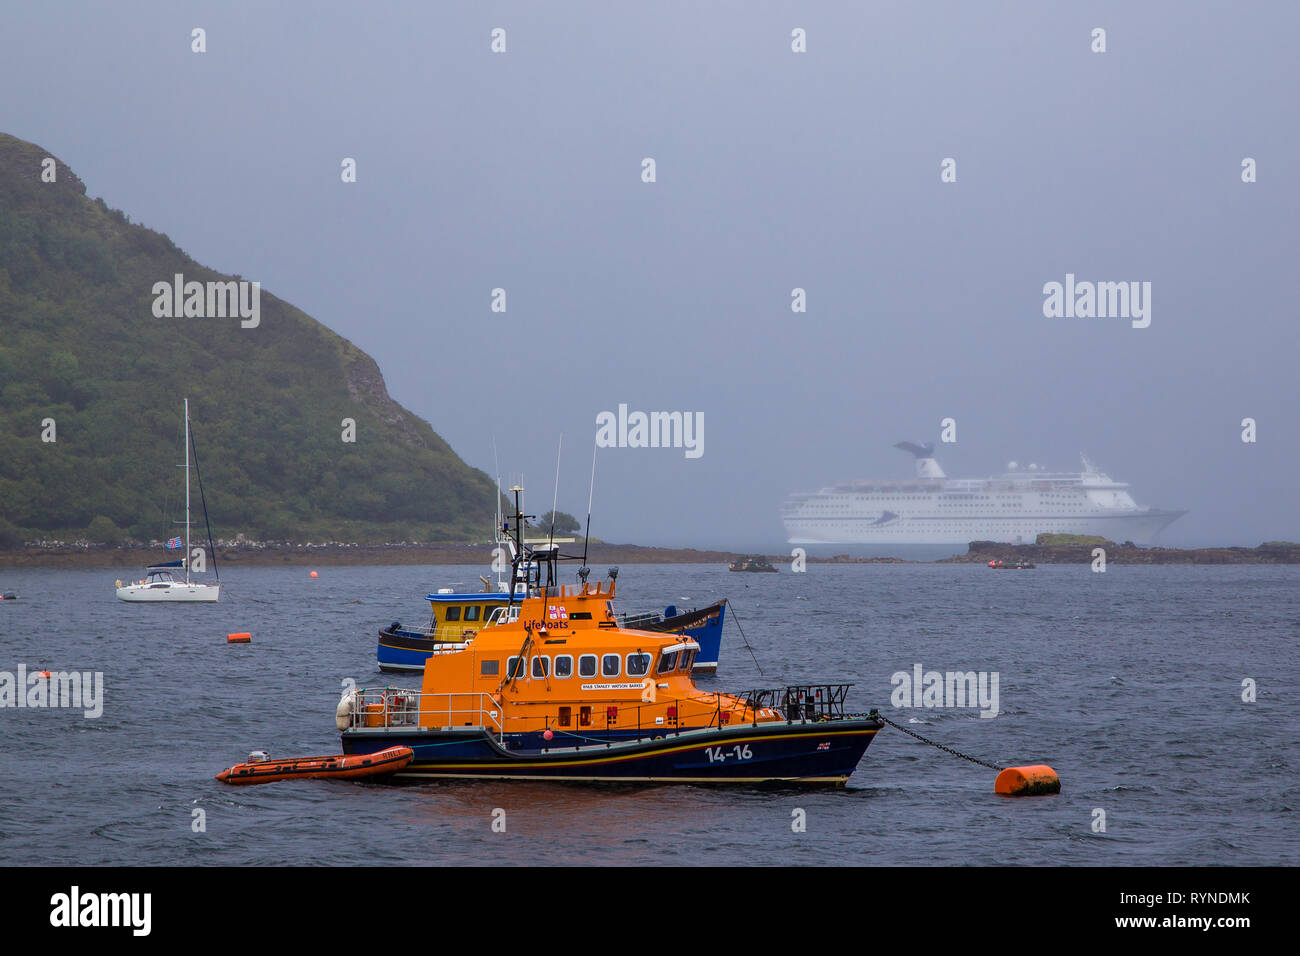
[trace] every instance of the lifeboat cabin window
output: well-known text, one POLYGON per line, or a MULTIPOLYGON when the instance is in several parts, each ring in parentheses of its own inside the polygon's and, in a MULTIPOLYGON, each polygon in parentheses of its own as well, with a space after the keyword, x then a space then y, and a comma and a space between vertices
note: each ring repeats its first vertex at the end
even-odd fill
POLYGON ((479 620, 481 610, 480 606, 466 606, 464 618, 465 621, 475 621, 479 620))
POLYGON ((585 678, 595 677, 597 669, 597 660, 595 655, 581 655, 579 659, 579 676, 585 678))
POLYGON ((687 672, 691 670, 696 653, 694 650, 688 650, 683 652, 683 658, 682 669, 687 672))
POLYGON ((571 655, 560 655, 555 658, 554 665, 554 677, 561 679, 572 677, 573 672, 573 659, 571 655))
POLYGON ((499 672, 499 660, 494 659, 490 660, 481 660, 481 676, 496 676, 499 672))
POLYGON ((673 651, 662 655, 658 669, 658 674, 666 674, 676 669, 680 652, 678 651, 673 651))
POLYGON ((581 705, 579 711, 579 726, 591 726, 592 707, 588 705, 581 705))
POLYGON ((627 655, 627 673, 629 677, 642 677, 649 673, 651 661, 651 655, 647 653, 640 652, 627 655))
MULTIPOLYGON (((558 725, 564 727, 570 726, 571 720, 571 706, 560 706, 558 709, 558 725)), ((558 660, 557 662, 557 672, 558 670, 558 660)))
POLYGON ((602 659, 602 667, 601 672, 603 677, 616 677, 620 675, 621 663, 619 655, 615 654, 605 654, 602 659))
POLYGON ((508 658, 507 669, 507 675, 509 679, 522 678, 525 674, 525 665, 524 661, 517 657, 513 657, 508 658))
POLYGON ((448 622, 460 621, 461 609, 459 606, 451 606, 446 608, 445 619, 448 622))
POLYGON ((486 623, 490 625, 502 622, 505 610, 505 607, 495 607, 492 611, 490 616, 486 623))
POLYGON ((532 658, 532 677, 542 679, 546 678, 549 672, 549 667, 550 661, 548 657, 539 655, 532 658))

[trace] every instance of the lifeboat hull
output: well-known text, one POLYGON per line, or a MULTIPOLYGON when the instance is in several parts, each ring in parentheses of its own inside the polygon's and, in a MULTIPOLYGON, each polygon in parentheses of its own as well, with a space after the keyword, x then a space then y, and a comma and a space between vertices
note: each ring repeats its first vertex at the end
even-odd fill
POLYGON ((384 776, 397 772, 411 763, 415 753, 407 746, 390 746, 369 753, 293 758, 240 763, 214 776, 216 780, 234 785, 267 783, 293 779, 321 779, 326 778, 349 779, 384 776))
POLYGON ((499 735, 481 728, 420 729, 402 728, 355 728, 343 732, 342 743, 345 754, 368 754, 399 744, 414 751, 414 758, 392 778, 401 781, 444 778, 546 779, 560 781, 605 782, 845 785, 882 724, 867 717, 825 721, 772 722, 716 729, 670 730, 660 737, 603 735, 585 729, 581 737, 557 732, 547 742, 539 734, 499 735))

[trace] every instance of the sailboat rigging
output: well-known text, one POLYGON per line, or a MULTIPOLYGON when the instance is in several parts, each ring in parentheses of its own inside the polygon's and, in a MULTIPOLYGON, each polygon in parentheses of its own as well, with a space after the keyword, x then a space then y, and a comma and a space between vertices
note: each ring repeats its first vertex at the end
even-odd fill
MULTIPOLYGON (((173 578, 172 571, 178 569, 177 563, 152 565, 146 569, 146 577, 140 581, 124 585, 119 580, 116 584, 116 595, 119 600, 130 602, 217 602, 220 594, 220 582, 211 585, 192 582, 191 577, 192 554, 191 547, 191 512, 190 458, 193 453, 196 475, 198 471, 198 460, 190 429, 188 398, 184 401, 185 433, 183 449, 185 457, 185 558, 178 564, 185 570, 185 579, 183 583, 173 578)), ((200 494, 204 510, 204 519, 215 570, 215 553, 200 474, 199 478, 200 494)))

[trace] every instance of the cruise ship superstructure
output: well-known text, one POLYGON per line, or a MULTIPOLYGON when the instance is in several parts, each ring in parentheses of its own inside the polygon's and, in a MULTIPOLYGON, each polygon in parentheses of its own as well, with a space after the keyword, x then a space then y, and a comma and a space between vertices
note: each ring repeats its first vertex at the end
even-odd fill
POLYGON ((1083 457, 1083 470, 1076 473, 1050 473, 1031 465, 1024 471, 1011 462, 1005 474, 985 479, 948 479, 935 458, 933 442, 923 446, 903 441, 894 446, 915 455, 916 477, 902 480, 852 480, 815 492, 792 494, 783 507, 783 520, 791 544, 965 544, 977 540, 1034 544, 1040 532, 1099 535, 1116 542, 1150 543, 1162 529, 1187 512, 1139 508, 1129 493, 1127 484, 1114 481, 1083 457))

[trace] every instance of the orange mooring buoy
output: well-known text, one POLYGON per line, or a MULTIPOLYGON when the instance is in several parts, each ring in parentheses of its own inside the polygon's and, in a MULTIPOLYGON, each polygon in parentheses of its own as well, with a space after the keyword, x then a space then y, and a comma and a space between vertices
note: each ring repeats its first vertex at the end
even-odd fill
POLYGON ((995 782, 995 793, 1016 796, 1054 794, 1059 793, 1061 788, 1060 779, 1054 769, 1046 765, 1032 765, 1026 766, 1005 768, 998 775, 995 782))
POLYGON ((239 633, 229 633, 227 636, 228 643, 251 643, 251 632, 241 632, 239 633))
POLYGON ((314 570, 310 572, 310 577, 315 579, 318 575, 317 571, 314 570))

